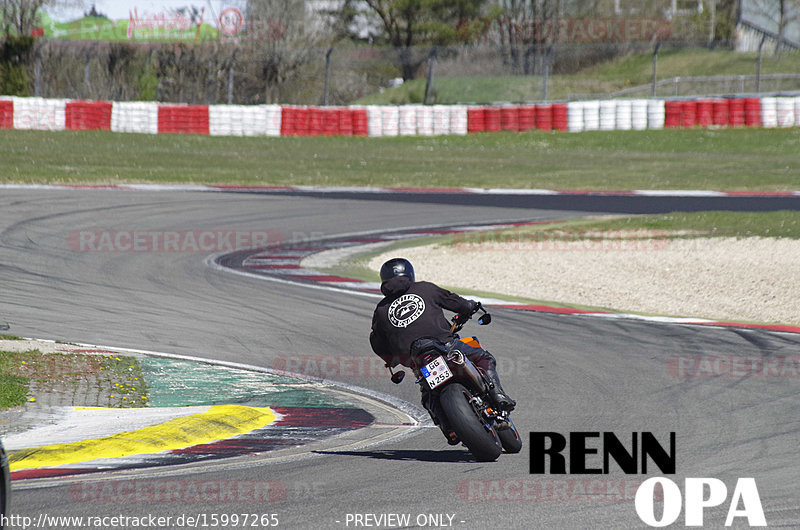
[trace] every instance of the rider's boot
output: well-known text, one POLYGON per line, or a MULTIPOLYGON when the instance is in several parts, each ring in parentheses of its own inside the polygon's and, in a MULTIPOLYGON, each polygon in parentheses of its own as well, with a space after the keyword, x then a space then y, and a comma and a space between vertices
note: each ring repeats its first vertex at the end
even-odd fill
POLYGON ((490 386, 489 393, 499 407, 504 410, 510 411, 514 409, 517 403, 505 392, 500 383, 499 376, 493 367, 485 372, 487 378, 491 384, 490 386))

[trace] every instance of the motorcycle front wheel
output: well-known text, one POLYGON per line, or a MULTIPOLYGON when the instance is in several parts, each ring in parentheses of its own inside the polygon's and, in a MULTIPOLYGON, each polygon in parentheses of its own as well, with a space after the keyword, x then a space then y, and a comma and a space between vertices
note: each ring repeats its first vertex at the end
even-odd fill
POLYGON ((447 417, 449 425, 464 444, 478 461, 485 462, 497 460, 502 451, 502 446, 497 433, 493 427, 485 423, 471 402, 472 395, 465 387, 457 383, 453 383, 444 388, 439 396, 440 404, 447 417))

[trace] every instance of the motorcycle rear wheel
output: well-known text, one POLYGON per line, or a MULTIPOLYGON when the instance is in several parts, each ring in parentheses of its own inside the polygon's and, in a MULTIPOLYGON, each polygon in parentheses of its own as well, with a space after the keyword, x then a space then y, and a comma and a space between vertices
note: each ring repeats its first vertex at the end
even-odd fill
POLYGON ((509 428, 497 430, 498 435, 504 451, 508 453, 518 453, 522 450, 523 443, 516 428, 510 418, 508 418, 509 428))
POLYGON ((477 460, 483 462, 494 461, 499 457, 502 451, 502 446, 497 431, 491 426, 486 425, 470 402, 472 395, 465 387, 457 383, 453 383, 442 390, 439 398, 441 406, 448 419, 448 424, 477 460))

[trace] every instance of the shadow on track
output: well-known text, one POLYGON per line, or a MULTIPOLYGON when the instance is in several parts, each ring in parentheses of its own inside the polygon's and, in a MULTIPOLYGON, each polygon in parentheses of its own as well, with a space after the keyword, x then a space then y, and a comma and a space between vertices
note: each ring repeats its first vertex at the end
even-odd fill
POLYGON ((426 450, 378 450, 374 451, 314 451, 319 454, 332 455, 357 456, 383 460, 406 461, 433 462, 475 463, 474 457, 466 450, 444 450, 440 451, 426 450))

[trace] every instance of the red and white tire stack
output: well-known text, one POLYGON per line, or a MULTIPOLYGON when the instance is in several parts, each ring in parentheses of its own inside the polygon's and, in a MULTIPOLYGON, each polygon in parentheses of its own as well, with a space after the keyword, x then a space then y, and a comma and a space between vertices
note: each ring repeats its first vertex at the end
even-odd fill
POLYGON ((771 128, 800 127, 800 96, 765 96, 761 97, 677 99, 617 99, 517 105, 457 105, 353 106, 331 107, 280 105, 188 105, 147 102, 116 102, 34 98, 0 97, 0 129, 37 130, 102 130, 151 134, 195 134, 219 136, 366 136, 373 137, 459 135, 501 131, 522 132, 533 130, 570 132, 678 128, 758 127, 771 128))

